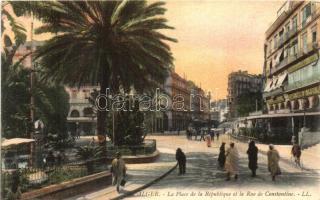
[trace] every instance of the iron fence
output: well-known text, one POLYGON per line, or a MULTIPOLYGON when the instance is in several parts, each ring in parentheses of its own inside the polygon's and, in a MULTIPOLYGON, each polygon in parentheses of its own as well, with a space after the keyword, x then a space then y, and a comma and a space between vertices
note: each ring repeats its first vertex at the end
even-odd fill
POLYGON ((1 174, 2 178, 2 198, 5 199, 6 194, 12 188, 13 184, 18 184, 21 192, 25 192, 29 190, 39 188, 53 184, 60 183, 69 180, 86 176, 91 174, 109 170, 109 166, 106 158, 104 156, 103 158, 99 158, 82 161, 78 161, 68 162, 62 165, 55 164, 49 165, 43 167, 37 168, 30 167, 19 169, 2 170, 1 174), (17 177, 19 177, 17 181, 17 177))

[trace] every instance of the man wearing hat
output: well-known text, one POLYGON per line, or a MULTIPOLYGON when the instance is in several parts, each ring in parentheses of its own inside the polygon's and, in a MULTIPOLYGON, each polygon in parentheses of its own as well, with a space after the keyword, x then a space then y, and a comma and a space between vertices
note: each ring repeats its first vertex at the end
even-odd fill
POLYGON ((121 157, 120 151, 116 153, 116 158, 114 158, 111 164, 111 170, 113 181, 112 179, 112 184, 115 185, 116 185, 117 192, 121 191, 120 190, 120 185, 124 186, 125 185, 121 182, 124 182, 124 178, 126 173, 126 168, 124 160, 121 157))

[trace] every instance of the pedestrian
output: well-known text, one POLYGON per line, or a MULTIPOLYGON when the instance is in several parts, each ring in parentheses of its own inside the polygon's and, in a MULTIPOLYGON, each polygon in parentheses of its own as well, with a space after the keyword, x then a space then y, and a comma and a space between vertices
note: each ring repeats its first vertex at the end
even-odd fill
POLYGON ((222 169, 224 168, 226 158, 225 155, 225 142, 222 142, 221 147, 220 145, 220 150, 218 158, 219 167, 222 169))
POLYGON ((220 136, 219 130, 216 134, 217 140, 219 140, 219 134, 220 136))
POLYGON ((206 137, 206 141, 207 147, 211 147, 211 138, 210 134, 207 134, 206 137))
POLYGON ((292 148, 291 151, 291 153, 295 160, 295 163, 300 166, 301 149, 302 148, 298 145, 300 144, 295 143, 292 148))
POLYGON ((194 138, 196 142, 197 138, 197 137, 199 133, 199 129, 194 129, 194 131, 195 138, 194 138))
POLYGON ((256 175, 256 170, 258 167, 257 162, 258 158, 257 156, 258 152, 258 148, 255 146, 255 142, 253 141, 252 140, 249 144, 248 150, 247 151, 249 163, 248 166, 252 173, 252 175, 250 176, 255 177, 256 175))
POLYGON ((280 171, 279 163, 280 157, 278 152, 274 147, 274 145, 270 144, 269 147, 269 151, 267 152, 268 162, 268 170, 271 174, 273 182, 274 180, 275 182, 275 176, 281 174, 281 169, 280 171))
POLYGON ((179 175, 185 174, 186 172, 186 157, 183 151, 179 148, 176 151, 176 159, 178 163, 179 167, 179 175))
POLYGON ((227 149, 226 154, 225 169, 227 172, 227 179, 225 180, 229 181, 231 175, 234 175, 235 180, 239 179, 238 178, 238 174, 239 166, 238 168, 239 162, 239 155, 238 151, 235 147, 235 145, 234 143, 230 143, 230 147, 227 149))
POLYGON ((210 130, 211 140, 214 141, 215 133, 216 132, 212 129, 210 130))
POLYGON ((125 180, 126 171, 127 169, 124 161, 121 157, 120 151, 116 153, 116 158, 113 159, 111 164, 112 182, 113 185, 116 185, 116 188, 117 192, 120 192, 120 186, 124 186, 125 180))
POLYGON ((205 136, 204 131, 203 129, 200 129, 200 135, 201 133, 200 141, 203 141, 201 140, 205 141, 205 139, 204 134, 205 136))

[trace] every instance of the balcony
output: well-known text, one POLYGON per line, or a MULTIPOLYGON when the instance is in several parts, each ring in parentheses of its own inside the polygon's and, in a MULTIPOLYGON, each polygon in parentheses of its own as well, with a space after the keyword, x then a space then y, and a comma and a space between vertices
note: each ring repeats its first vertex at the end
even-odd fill
POLYGON ((290 91, 301 88, 318 83, 320 82, 320 73, 316 73, 318 74, 315 74, 311 77, 304 80, 289 84, 290 85, 285 86, 285 91, 290 91))
POLYGON ((284 37, 277 40, 272 51, 271 48, 268 52, 267 58, 268 58, 272 55, 282 47, 283 47, 283 44, 285 44, 299 32, 304 29, 317 18, 320 16, 320 8, 316 9, 318 10, 313 11, 309 17, 304 21, 296 27, 291 28, 290 30, 284 33, 284 37))
POLYGON ((290 64, 296 60, 306 55, 315 50, 318 48, 318 43, 309 43, 306 49, 301 48, 297 50, 296 54, 292 55, 290 55, 282 60, 282 61, 275 65, 270 71, 270 72, 269 76, 285 68, 290 64))
POLYGON ((283 92, 283 88, 278 88, 274 90, 269 92, 265 92, 263 93, 263 97, 264 99, 271 96, 276 96, 282 93, 283 92))

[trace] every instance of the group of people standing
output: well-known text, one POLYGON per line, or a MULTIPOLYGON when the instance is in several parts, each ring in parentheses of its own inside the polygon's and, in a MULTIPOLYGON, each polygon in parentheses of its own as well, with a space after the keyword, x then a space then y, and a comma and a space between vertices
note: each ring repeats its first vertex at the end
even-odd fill
MULTIPOLYGON (((239 169, 239 153, 234 143, 230 143, 230 147, 226 150, 225 149, 225 143, 223 142, 220 147, 220 152, 218 158, 219 167, 227 172, 227 180, 228 182, 231 178, 233 175, 236 181, 238 179, 239 169)), ((280 171, 279 163, 280 157, 278 151, 274 148, 273 144, 269 145, 269 151, 267 152, 268 162, 268 170, 271 174, 273 182, 274 181, 275 181, 276 174, 277 175, 281 174, 281 169, 280 171)), ((246 152, 248 156, 248 167, 251 171, 251 175, 252 177, 256 177, 256 171, 258 168, 258 149, 254 141, 250 141, 247 152, 246 152)))

